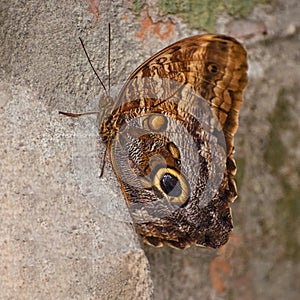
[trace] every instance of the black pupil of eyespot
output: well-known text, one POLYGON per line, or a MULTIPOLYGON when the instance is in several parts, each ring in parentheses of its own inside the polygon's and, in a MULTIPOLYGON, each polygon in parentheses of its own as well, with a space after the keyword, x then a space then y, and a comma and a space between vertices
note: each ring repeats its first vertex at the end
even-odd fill
POLYGON ((178 197, 181 195, 182 191, 182 189, 180 183, 176 177, 169 173, 165 173, 167 174, 164 174, 160 181, 160 184, 163 191, 168 195, 172 197, 178 197))
POLYGON ((217 71, 217 66, 212 64, 211 66, 210 64, 210 70, 212 73, 216 73, 217 71))

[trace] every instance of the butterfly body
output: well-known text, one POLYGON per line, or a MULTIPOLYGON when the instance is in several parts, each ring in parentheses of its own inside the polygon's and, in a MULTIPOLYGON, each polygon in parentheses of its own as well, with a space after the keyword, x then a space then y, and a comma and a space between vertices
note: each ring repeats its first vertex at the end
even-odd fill
POLYGON ((184 39, 166 48, 154 55, 133 72, 110 108, 110 112, 101 122, 99 130, 109 152, 113 170, 119 182, 137 230, 145 242, 154 246, 161 246, 165 244, 182 249, 192 244, 216 248, 227 242, 232 227, 231 211, 229 205, 237 196, 234 178, 236 168, 233 156, 234 148, 233 138, 238 126, 238 112, 242 102, 242 94, 247 82, 247 62, 246 51, 237 41, 230 37, 219 35, 201 35, 184 39))

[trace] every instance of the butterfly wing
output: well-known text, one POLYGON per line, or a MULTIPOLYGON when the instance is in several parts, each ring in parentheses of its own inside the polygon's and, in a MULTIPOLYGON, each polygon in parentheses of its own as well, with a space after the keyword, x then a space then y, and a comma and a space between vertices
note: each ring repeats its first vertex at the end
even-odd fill
POLYGON ((247 82, 247 55, 243 47, 233 38, 221 35, 201 35, 184 39, 171 45, 154 55, 133 72, 119 94, 111 113, 101 124, 100 132, 109 150, 113 167, 138 230, 145 242, 158 246, 165 244, 179 248, 184 248, 192 244, 214 247, 218 247, 225 243, 232 228, 232 223, 229 203, 236 198, 236 189, 233 177, 237 168, 233 159, 234 143, 233 138, 238 126, 238 112, 243 100, 243 91, 247 82))

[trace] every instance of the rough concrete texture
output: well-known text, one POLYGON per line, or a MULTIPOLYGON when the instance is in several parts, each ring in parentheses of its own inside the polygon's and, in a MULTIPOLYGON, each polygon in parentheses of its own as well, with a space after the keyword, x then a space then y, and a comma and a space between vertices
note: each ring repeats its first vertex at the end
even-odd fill
POLYGON ((233 206, 235 229, 229 243, 219 250, 204 249, 193 247, 184 251, 167 248, 155 249, 140 244, 132 226, 117 183, 108 164, 104 178, 98 178, 104 149, 98 141, 95 116, 78 119, 66 118, 58 115, 58 110, 83 112, 96 109, 103 90, 91 70, 78 40, 80 36, 103 80, 107 86, 107 23, 112 25, 111 62, 112 93, 117 91, 128 75, 150 55, 179 38, 199 33, 175 15, 164 15, 158 5, 159 1, 32 1, 2 1, 0 5, 1 37, 0 101, 1 127, 0 153, 1 157, 0 254, 0 299, 226 299, 276 299, 297 300, 300 294, 300 233, 299 229, 300 203, 300 146, 299 99, 300 89, 299 26, 300 5, 298 0, 277 0, 264 5, 256 5, 249 15, 241 19, 222 13, 218 18, 216 31, 241 37, 249 52, 249 84, 241 113, 239 129, 236 140, 237 149, 239 198, 233 206))

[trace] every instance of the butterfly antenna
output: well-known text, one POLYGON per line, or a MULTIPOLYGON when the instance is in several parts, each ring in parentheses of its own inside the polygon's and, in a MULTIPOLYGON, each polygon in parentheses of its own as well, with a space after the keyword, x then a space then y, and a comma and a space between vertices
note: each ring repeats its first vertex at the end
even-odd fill
POLYGON ((81 38, 79 36, 79 39, 81 43, 83 49, 90 65, 94 73, 99 81, 105 92, 108 97, 109 97, 109 93, 108 93, 106 88, 103 82, 99 76, 93 65, 89 56, 86 50, 83 42, 81 38))
POLYGON ((99 113, 98 111, 92 112, 79 113, 75 113, 67 112, 59 111, 59 115, 60 114, 70 117, 75 118, 80 117, 86 115, 96 115, 94 114, 98 115, 99 113))
POLYGON ((111 68, 110 61, 111 45, 111 26, 109 22, 108 25, 108 37, 109 35, 108 42, 108 96, 110 100, 110 95, 111 81, 110 83, 111 79, 111 68))

